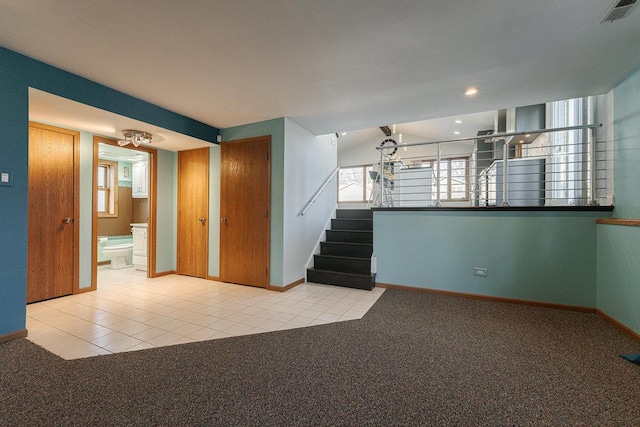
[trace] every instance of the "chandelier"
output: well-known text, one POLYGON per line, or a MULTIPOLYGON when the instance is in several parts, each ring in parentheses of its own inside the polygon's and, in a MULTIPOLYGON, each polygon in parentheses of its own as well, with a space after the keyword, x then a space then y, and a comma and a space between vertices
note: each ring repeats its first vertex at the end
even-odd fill
POLYGON ((150 144, 152 141, 152 136, 150 133, 142 131, 130 129, 126 129, 122 131, 124 139, 118 141, 119 146, 125 146, 131 143, 137 148, 140 144, 150 144))

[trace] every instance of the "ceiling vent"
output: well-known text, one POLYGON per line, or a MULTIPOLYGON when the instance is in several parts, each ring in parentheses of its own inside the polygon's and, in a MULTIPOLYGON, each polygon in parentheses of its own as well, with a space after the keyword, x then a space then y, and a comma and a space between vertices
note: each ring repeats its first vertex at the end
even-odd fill
POLYGON ((612 22, 616 20, 621 19, 627 16, 637 3, 637 0, 616 0, 607 11, 600 21, 599 23, 601 24, 605 22, 612 22))

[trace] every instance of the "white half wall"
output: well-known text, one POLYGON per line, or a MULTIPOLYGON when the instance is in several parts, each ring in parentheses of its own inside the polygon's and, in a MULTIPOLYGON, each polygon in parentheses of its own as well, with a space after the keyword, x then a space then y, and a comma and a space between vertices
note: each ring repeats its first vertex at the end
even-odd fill
POLYGON ((297 216, 307 202, 329 176, 337 166, 337 146, 330 136, 317 136, 290 119, 285 118, 284 187, 284 207, 283 282, 285 286, 304 278, 306 264, 324 230, 326 224, 336 207, 337 193, 337 175, 323 191, 315 203, 304 216, 297 216))

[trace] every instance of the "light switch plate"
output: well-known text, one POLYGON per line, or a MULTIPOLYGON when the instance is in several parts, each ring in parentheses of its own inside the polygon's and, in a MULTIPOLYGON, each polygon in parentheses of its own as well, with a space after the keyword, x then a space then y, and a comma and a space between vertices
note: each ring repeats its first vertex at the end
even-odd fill
POLYGON ((11 173, 7 171, 3 171, 1 172, 0 173, 0 186, 5 186, 9 187, 12 186, 12 173, 11 173))

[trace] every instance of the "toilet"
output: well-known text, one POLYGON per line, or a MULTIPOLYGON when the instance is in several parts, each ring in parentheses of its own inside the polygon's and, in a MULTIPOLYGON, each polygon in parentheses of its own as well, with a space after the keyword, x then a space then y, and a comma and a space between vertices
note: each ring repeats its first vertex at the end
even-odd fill
POLYGON ((110 259, 110 269, 119 269, 126 268, 132 266, 133 243, 126 243, 128 244, 123 244, 107 246, 103 247, 103 252, 104 256, 110 259))

